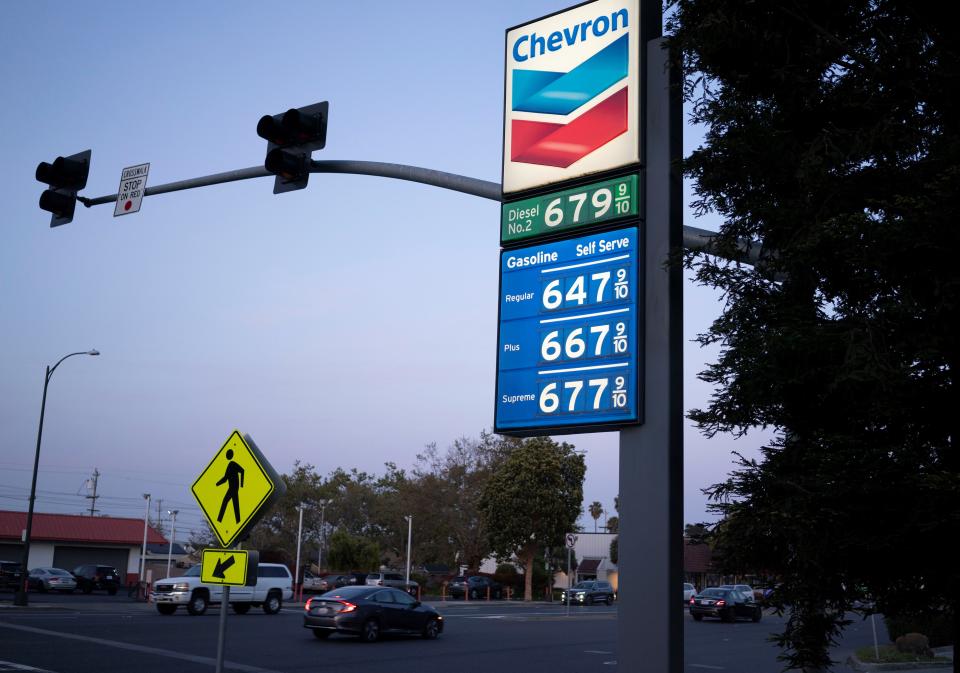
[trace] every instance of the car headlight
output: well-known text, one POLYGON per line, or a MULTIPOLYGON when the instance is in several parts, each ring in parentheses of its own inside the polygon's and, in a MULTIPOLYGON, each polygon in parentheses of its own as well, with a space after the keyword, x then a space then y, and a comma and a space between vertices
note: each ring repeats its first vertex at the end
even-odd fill
POLYGON ((176 583, 172 586, 173 591, 189 591, 190 587, 189 583, 176 583))

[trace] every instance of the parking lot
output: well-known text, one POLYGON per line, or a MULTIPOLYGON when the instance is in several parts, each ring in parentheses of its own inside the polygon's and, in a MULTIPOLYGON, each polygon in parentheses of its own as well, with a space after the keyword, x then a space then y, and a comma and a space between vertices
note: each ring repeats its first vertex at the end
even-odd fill
MULTIPOLYGON (((243 616, 230 613, 227 626, 226 669, 256 673, 348 669, 354 671, 435 673, 530 669, 560 673, 610 672, 616 670, 615 605, 572 608, 568 617, 563 605, 493 601, 489 603, 436 603, 446 622, 445 632, 436 642, 413 638, 391 638, 369 645, 341 635, 319 642, 303 629, 300 608, 289 604, 277 615, 269 616, 256 609, 243 616)), ((32 670, 9 668, 10 664, 57 673, 86 673, 107 669, 141 673, 208 672, 214 669, 219 607, 198 618, 181 611, 170 617, 160 616, 153 607, 121 596, 93 595, 32 595, 30 608, 13 608, 6 594, 0 598, 0 670, 32 670)), ((685 614, 685 670, 736 673, 776 673, 782 668, 767 637, 783 620, 767 614, 760 623, 707 621, 696 623, 685 614)), ((869 623, 856 623, 847 633, 834 658, 871 641, 869 623)))

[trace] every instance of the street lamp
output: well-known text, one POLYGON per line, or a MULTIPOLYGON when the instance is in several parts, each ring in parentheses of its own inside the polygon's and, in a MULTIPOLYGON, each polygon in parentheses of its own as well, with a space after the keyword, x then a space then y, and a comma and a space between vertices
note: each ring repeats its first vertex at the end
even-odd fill
POLYGON ((65 359, 77 355, 87 355, 96 356, 100 355, 99 351, 93 350, 71 353, 63 357, 51 367, 47 365, 46 369, 41 408, 35 457, 32 476, 32 480, 24 540, 24 545, 22 561, 22 583, 14 598, 14 604, 20 606, 26 606, 28 602, 27 592, 28 586, 28 575, 29 553, 32 531, 33 516, 41 441, 48 385, 54 371, 65 359))
POLYGON ((174 542, 176 527, 176 518, 178 514, 178 510, 168 510, 168 515, 172 516, 172 528, 168 546, 168 555, 166 576, 170 578, 170 572, 172 557, 172 546, 174 542))

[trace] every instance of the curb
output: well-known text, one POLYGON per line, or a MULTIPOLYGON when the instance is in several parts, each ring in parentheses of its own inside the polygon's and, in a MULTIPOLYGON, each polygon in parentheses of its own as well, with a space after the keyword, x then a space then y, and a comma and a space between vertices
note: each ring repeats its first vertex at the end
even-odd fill
POLYGON ((878 663, 869 663, 861 661, 856 655, 850 655, 845 662, 854 670, 863 673, 903 670, 921 670, 944 669, 951 668, 953 664, 952 660, 930 661, 878 663))

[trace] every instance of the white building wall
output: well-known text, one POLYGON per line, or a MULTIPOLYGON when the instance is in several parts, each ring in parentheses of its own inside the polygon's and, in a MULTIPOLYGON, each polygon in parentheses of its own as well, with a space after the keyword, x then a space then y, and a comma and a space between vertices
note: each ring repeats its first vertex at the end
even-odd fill
POLYGON ((28 570, 39 567, 48 567, 53 565, 54 549, 54 545, 52 542, 38 541, 31 541, 28 562, 28 570))

